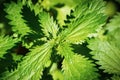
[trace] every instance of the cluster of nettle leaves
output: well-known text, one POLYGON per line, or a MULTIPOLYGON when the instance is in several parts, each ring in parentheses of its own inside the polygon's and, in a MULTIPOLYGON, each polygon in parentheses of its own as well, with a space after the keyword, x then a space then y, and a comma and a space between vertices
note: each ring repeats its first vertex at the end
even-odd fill
POLYGON ((10 28, 4 29, 3 23, 0 23, 0 76, 0 80, 40 80, 38 79, 48 80, 96 80, 100 79, 101 74, 98 73, 100 69, 104 71, 103 73, 111 74, 111 77, 108 78, 114 80, 119 80, 120 78, 120 36, 119 38, 120 30, 120 13, 118 13, 111 19, 109 23, 106 22, 108 18, 105 14, 105 2, 102 0, 42 0, 35 1, 33 0, 19 0, 16 2, 10 2, 4 3, 4 10, 6 13, 6 17, 9 21, 10 28), (22 49, 18 50, 20 45, 26 49, 22 49), (26 55, 16 54, 22 53, 26 55))

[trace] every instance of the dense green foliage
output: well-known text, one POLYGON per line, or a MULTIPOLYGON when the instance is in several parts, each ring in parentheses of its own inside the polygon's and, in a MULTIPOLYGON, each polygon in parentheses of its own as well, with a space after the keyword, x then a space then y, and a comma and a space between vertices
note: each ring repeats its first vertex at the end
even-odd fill
MULTIPOLYGON (((110 1, 96 0, 14 0, 9 2, 6 0, 0 0, 1 7, 0 5, 1 10, 0 31, 0 80, 120 80, 120 42, 119 44, 120 36, 119 38, 120 31, 120 14, 114 4, 113 6, 115 10, 112 10, 112 13, 107 13, 110 12, 106 9, 110 6, 106 4, 110 1)), ((120 4, 118 3, 116 6, 120 4)))

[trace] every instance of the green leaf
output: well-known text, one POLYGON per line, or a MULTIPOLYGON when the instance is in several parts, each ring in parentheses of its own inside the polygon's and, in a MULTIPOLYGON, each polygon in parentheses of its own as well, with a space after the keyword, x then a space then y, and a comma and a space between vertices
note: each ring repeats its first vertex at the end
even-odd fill
POLYGON ((72 46, 68 43, 64 43, 66 42, 59 44, 57 49, 58 53, 59 54, 63 57, 67 57, 65 58, 69 59, 73 56, 74 52, 72 52, 73 48, 69 47, 72 46), (69 53, 69 54, 68 55, 68 53, 69 53))
POLYGON ((57 68, 57 64, 55 63, 53 63, 50 69, 50 73, 52 76, 53 80, 65 80, 63 79, 64 77, 61 71, 57 68))
POLYGON ((21 60, 23 56, 24 55, 19 55, 16 53, 11 53, 12 59, 17 62, 20 61, 21 61, 21 60))
POLYGON ((119 47, 115 45, 118 45, 116 43, 116 39, 113 37, 112 36, 113 40, 112 41, 105 39, 101 39, 103 40, 99 39, 92 40, 89 42, 89 46, 88 47, 92 50, 94 50, 90 53, 95 56, 92 57, 97 60, 99 61, 96 63, 102 66, 99 68, 104 69, 104 71, 109 73, 120 74, 120 67, 119 69, 120 65, 120 48, 119 50, 120 44, 119 47))
POLYGON ((105 9, 105 14, 109 16, 110 17, 112 17, 116 14, 117 10, 117 6, 115 2, 113 1, 107 1, 107 3, 105 9))
POLYGON ((70 10, 73 9, 69 6, 65 6, 61 8, 55 8, 57 11, 57 17, 58 23, 60 26, 61 28, 64 24, 65 25, 64 19, 65 20, 67 20, 66 16, 69 15, 70 15, 70 10))
POLYGON ((24 22, 26 22, 22 17, 24 16, 21 15, 22 11, 21 8, 22 10, 23 6, 21 2, 19 0, 17 3, 13 2, 9 3, 11 4, 6 3, 5 6, 7 8, 4 9, 5 11, 8 15, 6 17, 10 20, 11 20, 9 24, 12 25, 12 30, 17 33, 22 35, 23 36, 27 34, 28 32, 32 32, 31 31, 27 24, 24 22))
POLYGON ((7 49, 8 50, 15 46, 15 43, 19 41, 17 39, 13 39, 13 38, 8 36, 4 36, 0 35, 0 57, 4 57, 2 56, 7 53, 7 49))
POLYGON ((116 13, 118 14, 116 15, 111 19, 109 24, 107 24, 106 29, 110 32, 111 32, 119 28, 120 28, 120 13, 116 13))
POLYGON ((37 15, 42 11, 41 0, 34 1, 30 0, 22 0, 22 2, 25 6, 25 3, 31 10, 32 12, 32 9, 35 13, 35 15, 37 15))
POLYGON ((120 80, 120 76, 116 75, 113 75, 111 79, 114 80, 120 80))
POLYGON ((53 44, 53 41, 50 41, 50 42, 43 44, 45 45, 37 46, 33 49, 31 49, 27 56, 24 57, 23 60, 18 67, 18 69, 10 73, 11 72, 5 72, 1 78, 5 80, 7 79, 8 80, 30 80, 28 79, 35 80, 39 80, 41 78, 42 72, 45 67, 46 62, 50 60, 51 53, 53 44))
POLYGON ((112 22, 107 25, 108 33, 107 32, 106 36, 100 35, 102 36, 97 36, 99 37, 93 40, 91 40, 89 41, 89 45, 88 47, 92 50, 94 50, 90 53, 93 54, 93 58, 99 61, 96 63, 102 66, 99 68, 104 69, 105 72, 116 74, 120 74, 120 48, 119 50, 120 46, 120 42, 119 44, 120 36, 119 38, 120 30, 120 22, 119 24, 120 18, 119 20, 120 14, 118 14, 118 15, 114 17, 111 21, 112 22))
POLYGON ((64 80, 88 80, 89 77, 89 80, 97 80, 97 79, 99 75, 94 71, 97 71, 97 69, 93 67, 96 66, 89 60, 83 56, 75 54, 74 53, 72 50, 72 48, 70 48, 70 45, 65 43, 66 44, 61 44, 63 45, 59 46, 58 51, 58 53, 64 56, 64 59, 62 63, 62 67, 64 78, 64 80))
POLYGON ((117 13, 110 21, 110 23, 106 25, 106 30, 108 30, 108 32, 107 36, 111 42, 111 40, 113 40, 114 44, 115 43, 118 48, 119 48, 120 44, 119 42, 120 38, 119 36, 120 32, 120 22, 119 24, 120 20, 120 13, 117 13), (115 42, 113 39, 117 40, 115 42), (113 37, 114 37, 115 38, 113 38, 113 37))
POLYGON ((42 5, 45 9, 50 10, 48 9, 52 8, 56 6, 54 5, 63 4, 72 8, 72 7, 76 5, 76 3, 78 3, 77 1, 75 4, 75 0, 74 1, 72 0, 44 0, 42 3, 42 5))
POLYGON ((90 62, 92 61, 90 61, 84 57, 80 55, 73 55, 70 60, 64 59, 63 64, 62 62, 63 66, 62 64, 63 69, 63 73, 65 77, 64 76, 64 80, 88 80, 89 77, 89 80, 97 80, 98 74, 94 71, 96 71, 98 70, 94 68, 95 65, 90 62))
POLYGON ((53 21, 53 17, 49 17, 51 16, 47 13, 46 12, 42 12, 39 16, 40 20, 38 21, 40 22, 43 29, 43 31, 46 37, 50 38, 54 37, 52 38, 56 38, 57 37, 57 33, 59 29, 57 24, 55 24, 57 23, 53 21))
POLYGON ((76 7, 72 14, 71 15, 75 17, 75 18, 71 20, 71 22, 68 26, 68 28, 63 31, 61 35, 61 38, 64 42, 64 40, 71 43, 79 43, 83 41, 88 37, 89 37, 90 34, 97 32, 98 29, 102 27, 100 26, 103 26, 105 22, 106 18, 107 17, 103 14, 104 8, 103 10, 104 4, 105 3, 101 0, 97 1, 99 0, 83 0, 85 1, 81 1, 77 7, 76 5, 76 7))
POLYGON ((72 9, 78 4, 80 4, 78 3, 82 0, 43 0, 45 1, 41 1, 43 2, 41 3, 44 8, 48 10, 50 10, 52 8, 56 10, 57 12, 57 19, 58 23, 60 26, 61 28, 64 24, 65 26, 64 20, 66 20, 66 16, 70 14, 71 9, 72 9))
POLYGON ((58 5, 64 5, 72 9, 74 7, 78 4, 79 4, 79 2, 83 1, 81 0, 44 0, 42 1, 42 5, 45 9, 49 10, 50 8, 54 8, 58 5))

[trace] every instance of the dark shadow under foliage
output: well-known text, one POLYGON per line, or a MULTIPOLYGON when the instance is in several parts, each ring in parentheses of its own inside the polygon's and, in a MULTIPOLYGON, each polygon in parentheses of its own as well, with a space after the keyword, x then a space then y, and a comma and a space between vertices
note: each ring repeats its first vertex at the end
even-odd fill
POLYGON ((43 41, 37 40, 44 36, 42 30, 41 26, 40 25, 38 20, 39 20, 38 15, 35 15, 35 13, 34 13, 35 12, 30 10, 30 8, 28 8, 27 6, 24 6, 22 10, 22 13, 21 13, 23 15, 23 18, 28 26, 30 27, 31 30, 33 31, 29 33, 22 38, 27 44, 30 44, 30 42, 33 42, 34 43, 34 46, 37 45, 44 43, 43 41), (35 41, 36 40, 36 41, 35 41), (35 41, 35 42, 34 41, 35 41))
POLYGON ((88 59, 92 59, 92 55, 89 54, 90 51, 92 51, 88 48, 87 47, 88 44, 86 43, 82 43, 84 44, 72 44, 72 46, 74 50, 72 50, 76 53, 84 55, 84 56, 90 58, 88 59))
POLYGON ((42 79, 39 80, 53 80, 52 76, 49 74, 49 68, 45 68, 43 72, 42 79))
POLYGON ((14 61, 12 55, 8 53, 9 54, 5 54, 3 58, 0 58, 0 74, 3 73, 3 72, 8 70, 11 71, 15 70, 17 67, 17 62, 14 61))
POLYGON ((24 6, 22 10, 22 13, 21 13, 23 16, 24 21, 25 20, 27 25, 31 28, 31 30, 35 31, 35 32, 39 34, 37 35, 43 35, 43 33, 42 33, 40 25, 38 21, 39 19, 37 15, 35 17, 35 15, 34 11, 32 11, 26 6, 24 6))

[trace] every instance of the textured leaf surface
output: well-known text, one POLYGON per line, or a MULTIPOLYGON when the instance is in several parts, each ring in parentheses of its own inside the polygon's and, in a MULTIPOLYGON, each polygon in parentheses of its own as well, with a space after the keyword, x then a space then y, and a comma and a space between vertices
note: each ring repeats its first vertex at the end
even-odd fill
POLYGON ((118 28, 120 28, 120 13, 116 13, 118 14, 114 16, 115 17, 111 19, 109 24, 107 24, 107 28, 106 29, 110 31, 108 32, 110 32, 114 31, 115 33, 114 29, 115 30, 118 28))
POLYGON ((118 15, 114 17, 111 21, 112 22, 107 25, 108 33, 105 37, 103 37, 105 36, 97 38, 94 40, 92 40, 89 42, 90 44, 88 47, 93 50, 91 54, 95 55, 94 56, 94 60, 95 59, 99 61, 97 63, 102 66, 99 68, 105 69, 105 72, 117 74, 120 74, 120 46, 119 42, 120 38, 119 36, 120 32, 120 22, 119 24, 120 18, 120 14, 118 14, 118 15))
POLYGON ((89 80, 97 80, 98 74, 94 71, 97 71, 97 69, 93 67, 96 65, 92 64, 92 62, 87 59, 83 56, 75 54, 74 53, 73 51, 72 53, 72 48, 68 47, 71 45, 67 44, 63 44, 65 45, 61 45, 61 48, 60 46, 58 50, 60 54, 61 53, 64 57, 63 64, 62 62, 62 67, 64 78, 64 80, 88 80, 89 77, 89 80))
POLYGON ((61 27, 64 25, 65 25, 64 19, 65 20, 66 20, 66 16, 69 15, 70 15, 70 10, 73 9, 69 6, 65 6, 61 8, 56 8, 58 15, 57 13, 57 18, 58 22, 61 27))
POLYGON ((30 80, 28 79, 35 80, 39 80, 42 74, 42 72, 44 68, 47 61, 49 61, 51 53, 51 49, 53 44, 52 42, 53 41, 49 42, 43 45, 35 47, 35 48, 30 50, 32 51, 26 56, 25 57, 18 67, 18 69, 13 72, 9 73, 10 72, 5 72, 3 75, 3 79, 6 80, 30 80))
MULTIPOLYGON (((96 39, 92 41, 90 41, 90 45, 88 47, 93 50, 91 53, 92 54, 95 56, 93 58, 99 61, 96 63, 102 66, 99 68, 104 69, 105 69, 105 72, 111 73, 120 74, 120 67, 119 69, 120 65, 120 50, 118 46, 116 46, 116 42, 115 44, 113 40, 113 43, 111 40, 110 42, 107 40, 102 40, 96 39)), ((116 41, 115 38, 114 40, 116 41)))
POLYGON ((24 23, 26 22, 22 17, 24 16, 21 15, 22 11, 20 10, 24 7, 23 6, 21 2, 18 2, 17 4, 14 2, 9 3, 11 4, 5 4, 5 8, 6 6, 5 10, 4 8, 5 12, 9 15, 5 16, 10 20, 11 20, 9 24, 12 25, 12 30, 17 33, 22 35, 23 36, 27 34, 27 33, 31 31, 27 24, 24 23))
POLYGON ((89 78, 89 80, 97 80, 98 75, 95 71, 97 70, 93 67, 96 66, 92 64, 89 60, 84 57, 80 55, 76 55, 72 56, 70 60, 68 60, 64 59, 63 64, 62 68, 63 66, 63 73, 65 77, 64 76, 65 80, 88 80, 88 76, 89 78))
POLYGON ((120 76, 116 75, 115 74, 112 78, 112 80, 120 80, 120 76))
POLYGON ((120 30, 120 13, 117 13, 119 14, 115 15, 113 19, 111 19, 109 24, 107 24, 106 28, 108 31, 108 35, 107 35, 110 41, 111 39, 116 45, 114 46, 118 46, 116 47, 120 48, 120 41, 119 43, 120 37, 119 38, 120 30), (113 39, 113 37, 114 37, 114 38, 113 39))
POLYGON ((52 38, 56 38, 58 30, 58 25, 53 21, 53 17, 49 17, 51 16, 47 13, 45 12, 42 12, 39 16, 40 20, 38 21, 40 22, 43 29, 44 34, 49 38, 54 37, 52 38))
POLYGON ((15 43, 18 41, 16 39, 12 39, 12 37, 6 36, 7 37, 3 36, 0 35, 0 57, 2 57, 7 51, 8 50, 15 46, 15 43))
POLYGON ((32 12, 32 9, 35 13, 35 15, 38 15, 42 10, 41 3, 40 5, 41 1, 42 0, 36 0, 38 1, 33 0, 35 1, 29 0, 22 0, 23 5, 24 4, 28 4, 26 5, 29 6, 32 12))
POLYGON ((85 40, 89 35, 96 32, 98 28, 99 29, 105 22, 106 18, 103 13, 104 2, 101 0, 97 1, 99 0, 83 0, 85 1, 81 1, 77 7, 76 5, 76 7, 72 14, 71 15, 75 17, 75 18, 71 20, 71 22, 68 26, 68 27, 64 32, 63 30, 62 35, 61 37, 65 39, 63 40, 65 40, 72 43, 78 43, 85 40))
POLYGON ((70 14, 70 10, 74 8, 77 4, 80 4, 78 3, 82 0, 45 0, 42 2, 42 6, 46 9, 49 10, 51 7, 57 11, 57 20, 60 26, 63 27, 61 26, 65 25, 64 20, 66 20, 66 16, 70 14), (56 6, 59 5, 61 6, 56 6))

